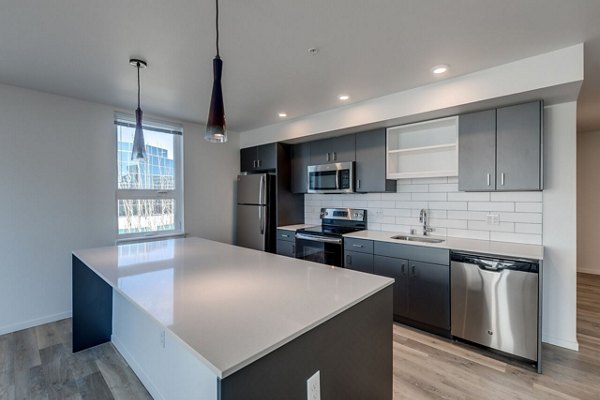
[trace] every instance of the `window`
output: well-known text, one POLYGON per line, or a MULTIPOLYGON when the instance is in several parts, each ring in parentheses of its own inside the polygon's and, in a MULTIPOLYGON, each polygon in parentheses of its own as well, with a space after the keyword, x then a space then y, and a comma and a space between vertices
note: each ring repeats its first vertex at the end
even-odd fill
POLYGON ((162 235, 183 233, 183 190, 182 167, 182 128, 176 125, 154 122, 144 121, 144 134, 147 156, 143 161, 131 161, 131 154, 135 129, 135 119, 129 116, 117 115, 115 121, 117 144, 117 197, 118 239, 141 238, 162 235))

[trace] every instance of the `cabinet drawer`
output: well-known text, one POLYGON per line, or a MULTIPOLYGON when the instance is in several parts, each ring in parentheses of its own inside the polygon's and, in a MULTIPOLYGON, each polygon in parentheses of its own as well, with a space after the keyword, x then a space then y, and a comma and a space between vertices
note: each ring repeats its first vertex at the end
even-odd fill
POLYGON ((282 240, 277 240, 276 245, 276 251, 278 255, 281 255, 290 257, 295 258, 295 243, 293 242, 282 240))
POLYGON ((292 241, 291 242, 295 241, 295 232, 289 230, 277 229, 276 238, 276 240, 292 241))
POLYGON ((357 252, 351 251, 345 251, 344 256, 344 266, 345 268, 368 273, 373 273, 373 255, 371 254, 357 252))
POLYGON ((449 265, 449 250, 445 249, 430 248, 416 245, 407 245, 376 241, 374 244, 374 254, 383 256, 406 259, 436 264, 449 265))
POLYGON ((348 251, 367 253, 373 254, 373 241, 369 240, 350 238, 344 238, 344 249, 348 251))

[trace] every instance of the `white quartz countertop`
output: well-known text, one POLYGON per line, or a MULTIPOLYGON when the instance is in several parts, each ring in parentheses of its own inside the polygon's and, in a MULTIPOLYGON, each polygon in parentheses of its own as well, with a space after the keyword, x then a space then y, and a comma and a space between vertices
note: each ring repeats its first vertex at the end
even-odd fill
POLYGON ((197 238, 184 238, 74 251, 77 257, 117 291, 138 306, 189 346, 198 357, 220 378, 224 378, 333 317, 393 283, 392 279, 290 258, 197 238))
MULTIPOLYGON (((392 237, 403 233, 397 233, 381 231, 365 230, 344 235, 344 237, 381 241, 399 244, 404 244, 437 248, 442 248, 452 250, 511 257, 538 260, 543 260, 544 251, 544 247, 540 245, 533 245, 491 241, 456 238, 452 237, 438 237, 444 242, 438 243, 427 243, 392 239, 392 237)), ((430 236, 434 238, 437 236, 430 236)))
POLYGON ((315 224, 295 224, 297 225, 280 226, 276 228, 278 229, 291 231, 295 231, 297 230, 315 226, 315 224))

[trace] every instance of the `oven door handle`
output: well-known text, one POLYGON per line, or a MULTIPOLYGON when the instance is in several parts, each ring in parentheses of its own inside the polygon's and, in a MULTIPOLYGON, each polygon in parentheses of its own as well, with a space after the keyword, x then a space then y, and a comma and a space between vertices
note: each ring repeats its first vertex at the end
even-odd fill
POLYGON ((336 244, 342 244, 342 239, 340 238, 330 238, 318 236, 304 234, 300 233, 296 233, 295 236, 296 239, 299 239, 313 241, 325 243, 336 244))

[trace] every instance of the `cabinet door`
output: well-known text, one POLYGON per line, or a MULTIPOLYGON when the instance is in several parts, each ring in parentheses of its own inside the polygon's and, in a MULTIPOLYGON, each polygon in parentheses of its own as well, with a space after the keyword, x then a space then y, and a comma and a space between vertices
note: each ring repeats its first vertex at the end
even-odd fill
POLYGON ((396 181, 386 179, 386 128, 356 134, 356 192, 377 192, 396 191, 396 181))
POLYGON ((542 103, 538 101, 497 109, 497 189, 502 191, 523 190, 541 190, 541 144, 542 136, 541 127, 542 103))
POLYGON ((408 274, 407 276, 408 266, 408 260, 374 255, 373 260, 374 258, 374 274, 389 277, 395 279, 393 291, 394 291, 394 303, 393 307, 395 315, 406 317, 407 307, 407 294, 408 296, 407 286, 408 274))
POLYGON ((331 153, 332 141, 331 139, 324 139, 322 140, 314 141, 309 143, 310 147, 310 165, 316 165, 328 163, 333 162, 331 153))
POLYGON ((274 143, 258 146, 257 151, 257 169, 262 170, 268 170, 277 168, 277 145, 278 144, 274 143))
POLYGON ((446 330, 450 330, 450 269, 448 265, 444 265, 412 261, 409 261, 408 278, 408 318, 423 323, 446 330))
POLYGON ((330 157, 332 162, 346 162, 355 161, 356 158, 355 153, 355 135, 351 134, 338 137, 331 139, 331 152, 330 157))
POLYGON ((240 168, 241 172, 250 172, 255 170, 257 158, 257 147, 251 147, 249 148, 245 148, 240 150, 240 168))
POLYGON ((295 258, 295 242, 288 241, 286 240, 277 240, 276 247, 276 252, 277 254, 295 258))
POLYGON ((464 191, 492 191, 496 189, 496 110, 487 110, 479 112, 461 115, 459 117, 459 190, 464 191))
POLYGON ((349 251, 345 251, 344 256, 344 266, 345 268, 368 273, 374 273, 373 260, 373 254, 349 251))
POLYGON ((307 193, 307 168, 310 163, 310 143, 300 143, 302 144, 297 144, 292 147, 292 165, 291 188, 293 193, 307 193))

